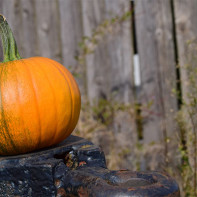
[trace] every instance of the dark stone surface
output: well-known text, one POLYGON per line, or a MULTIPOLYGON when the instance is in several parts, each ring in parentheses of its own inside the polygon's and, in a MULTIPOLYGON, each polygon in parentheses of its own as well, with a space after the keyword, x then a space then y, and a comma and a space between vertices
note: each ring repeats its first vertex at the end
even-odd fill
POLYGON ((50 197, 54 196, 63 197, 69 197, 78 196, 82 197, 91 196, 95 197, 130 196, 136 196, 140 197, 145 196, 155 197, 164 196, 179 196, 179 188, 175 181, 165 173, 157 172, 134 172, 125 170, 115 171, 111 171, 107 169, 104 155, 100 148, 81 138, 75 136, 71 136, 57 146, 31 153, 22 155, 5 157, 0 157, 0 197, 16 196, 29 197, 50 197))

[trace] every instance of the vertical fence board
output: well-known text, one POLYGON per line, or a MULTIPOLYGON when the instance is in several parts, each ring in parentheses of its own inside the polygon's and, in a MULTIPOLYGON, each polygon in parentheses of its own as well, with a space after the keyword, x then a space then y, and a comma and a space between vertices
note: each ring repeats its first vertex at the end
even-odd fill
POLYGON ((67 66, 76 67, 78 63, 75 58, 78 54, 78 47, 79 43, 82 39, 83 34, 82 33, 82 26, 81 9, 81 5, 80 7, 81 1, 79 0, 74 0, 76 1, 70 0, 65 1, 63 0, 59 0, 60 19, 61 23, 61 41, 62 49, 63 61, 67 66))
POLYGON ((80 90, 83 96, 85 93, 85 84, 84 86, 85 81, 84 76, 85 78, 85 69, 83 64, 79 64, 79 63, 76 59, 76 57, 80 55, 79 52, 79 44, 82 40, 83 34, 82 25, 81 4, 81 0, 59 0, 60 23, 61 39, 62 55, 63 63, 73 74, 77 73, 76 79, 79 85, 80 90))
POLYGON ((151 108, 146 110, 149 112, 143 115, 147 115, 144 120, 144 141, 147 143, 154 141, 162 140, 166 137, 173 134, 174 130, 174 113, 177 109, 176 97, 172 95, 172 89, 176 87, 176 73, 174 49, 172 22, 172 16, 170 2, 169 0, 164 1, 160 0, 153 0, 149 1, 145 0, 138 0, 136 3, 136 17, 137 39, 141 70, 142 85, 139 99, 142 104, 146 104, 148 102, 152 102, 151 108))
POLYGON ((35 0, 36 19, 37 35, 37 43, 38 53, 42 56, 51 58, 59 62, 62 62, 62 56, 60 44, 60 36, 59 23, 59 19, 57 1, 39 0, 35 0))
POLYGON ((17 29, 18 33, 20 30, 20 34, 22 31, 22 44, 21 42, 22 47, 21 56, 25 58, 39 55, 36 48, 36 42, 37 44, 36 37, 36 33, 35 14, 35 10, 34 1, 31 1, 21 0, 21 15, 22 15, 20 24, 20 28, 17 29))
MULTIPOLYGON (((109 98, 113 95, 118 98, 119 101, 125 102, 129 102, 132 97, 131 91, 132 81, 132 53, 131 30, 129 21, 126 21, 121 24, 117 25, 120 27, 112 27, 111 32, 106 32, 106 35, 99 35, 102 37, 97 45, 94 53, 87 56, 86 60, 87 70, 87 78, 88 96, 91 101, 97 98, 109 98)), ((105 19, 109 19, 119 14, 119 16, 130 9, 130 5, 128 1, 112 1, 108 0, 104 1, 94 1, 86 0, 82 2, 84 31, 84 35, 91 37, 95 28, 102 23, 105 19)))
MULTIPOLYGON (((133 84, 133 56, 131 26, 131 19, 129 18, 110 25, 109 24, 112 18, 119 18, 124 14, 130 10, 130 2, 122 0, 117 1, 109 0, 97 0, 93 1, 89 0, 83 0, 82 3, 83 23, 84 35, 90 37, 100 28, 102 33, 98 33, 97 37, 98 41, 95 48, 94 53, 87 55, 86 62, 87 85, 88 98, 92 104, 96 99, 97 103, 101 99, 106 99, 113 103, 114 100, 120 103, 127 104, 133 102, 133 98, 134 98, 132 90, 133 84)), ((136 138, 134 114, 130 115, 127 111, 115 111, 112 128, 114 137, 114 142, 108 143, 110 147, 116 145, 113 151, 120 155, 125 149, 129 152, 125 157, 126 159, 120 163, 123 168, 129 165, 125 163, 133 160, 134 153, 129 151, 134 148, 136 142, 136 138)), ((100 140, 102 144, 102 138, 106 135, 103 135, 100 140)))
MULTIPOLYGON (((108 51, 110 62, 110 67, 109 71, 110 75, 109 77, 110 89, 109 91, 113 92, 113 91, 117 92, 117 97, 118 101, 125 103, 132 102, 134 97, 132 92, 133 84, 133 52, 131 36, 131 22, 130 18, 121 23, 115 30, 114 36, 112 32, 112 38, 109 37, 108 51)), ((130 11, 130 2, 128 1, 120 0, 115 2, 112 0, 105 0, 106 8, 106 18, 109 19, 113 17, 114 15, 119 16, 129 11, 130 11)))
MULTIPOLYGON (((102 41, 100 41, 99 45, 93 54, 88 55, 86 58, 87 89, 88 98, 91 102, 95 99, 98 99, 98 97, 107 97, 107 81, 106 83, 108 76, 107 77, 106 74, 108 74, 107 68, 108 66, 107 62, 109 58, 105 58, 105 56, 108 56, 106 48, 102 37, 102 41), (106 73, 104 77, 103 73, 106 73)), ((104 12, 105 14, 104 5, 104 1, 102 0, 98 3, 98 1, 84 0, 86 1, 82 1, 82 11, 84 35, 90 37, 92 37, 92 33, 95 28, 105 19, 104 12)), ((88 45, 88 47, 92 47, 90 46, 88 45)))
MULTIPOLYGON (((183 134, 184 136, 179 135, 181 139, 186 141, 187 150, 189 155, 194 155, 195 151, 195 140, 196 142, 195 136, 196 128, 195 130, 196 124, 196 108, 195 103, 193 106, 193 101, 196 96, 196 87, 195 85, 197 81, 196 78, 196 72, 197 64, 196 66, 197 52, 197 3, 195 0, 187 1, 181 0, 179 1, 174 1, 176 30, 178 51, 178 57, 180 68, 182 95, 183 101, 188 104, 183 106, 182 111, 184 120, 186 124, 185 125, 187 129, 187 134, 183 134), (195 78, 192 80, 193 76, 195 78), (192 136, 191 132, 192 130, 192 136)), ((195 165, 195 157, 189 157, 189 161, 192 168, 193 172, 196 170, 195 165)))
POLYGON ((197 4, 195 0, 185 1, 186 0, 181 0, 177 1, 175 0, 174 3, 175 12, 176 34, 177 39, 178 53, 180 68, 181 77, 182 95, 184 100, 187 101, 187 92, 188 87, 187 86, 188 76, 187 69, 184 67, 189 64, 191 65, 189 66, 195 66, 196 68, 196 49, 194 50, 193 46, 194 44, 196 48, 197 40, 197 4))

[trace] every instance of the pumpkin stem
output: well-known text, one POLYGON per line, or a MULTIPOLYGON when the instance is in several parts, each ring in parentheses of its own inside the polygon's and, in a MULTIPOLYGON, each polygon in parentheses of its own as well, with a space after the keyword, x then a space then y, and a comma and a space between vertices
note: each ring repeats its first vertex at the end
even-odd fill
POLYGON ((3 62, 6 62, 21 59, 21 58, 18 52, 16 42, 13 35, 12 31, 7 22, 5 17, 4 16, 0 14, 0 34, 2 42, 3 52, 4 59, 3 62))

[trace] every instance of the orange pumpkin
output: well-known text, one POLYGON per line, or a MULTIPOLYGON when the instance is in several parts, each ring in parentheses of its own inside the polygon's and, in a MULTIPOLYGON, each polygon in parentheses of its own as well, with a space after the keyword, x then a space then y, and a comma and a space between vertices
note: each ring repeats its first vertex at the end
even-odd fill
POLYGON ((80 111, 80 93, 77 85, 71 73, 63 66, 59 63, 50 59, 42 57, 34 57, 26 59, 21 59, 17 50, 17 47, 11 30, 7 22, 4 17, 0 14, 0 32, 2 41, 4 56, 4 61, 0 65, 0 155, 12 155, 29 152, 38 149, 56 144, 60 142, 70 135, 77 123, 80 111))

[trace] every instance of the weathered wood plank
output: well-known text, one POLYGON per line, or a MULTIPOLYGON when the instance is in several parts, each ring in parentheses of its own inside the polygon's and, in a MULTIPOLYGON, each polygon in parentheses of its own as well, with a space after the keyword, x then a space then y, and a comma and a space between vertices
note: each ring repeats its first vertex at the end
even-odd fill
MULTIPOLYGON (((197 50, 197 4, 195 0, 186 1, 182 0, 177 1, 175 0, 174 3, 176 29, 178 52, 178 61, 179 59, 181 81, 182 97, 183 101, 188 104, 182 106, 182 121, 185 121, 187 130, 187 133, 180 137, 182 141, 186 141, 187 150, 189 155, 195 155, 195 140, 196 142, 195 135, 196 130, 195 128, 197 123, 196 120, 196 106, 195 102, 196 94, 196 82, 197 84, 196 76, 196 72, 197 64, 196 66, 197 50)), ((189 157, 190 166, 191 166, 194 173, 196 171, 195 162, 195 158, 189 157)))
POLYGON ((83 34, 82 25, 81 4, 81 0, 59 0, 59 4, 60 22, 61 43, 62 53, 63 64, 73 73, 76 79, 80 89, 82 95, 86 94, 85 93, 85 71, 84 64, 80 64, 79 61, 76 60, 76 56, 79 56, 79 44, 82 40, 83 34))
POLYGON ((48 57, 53 59, 59 62, 62 62, 62 56, 60 40, 60 36, 59 13, 57 1, 39 0, 35 0, 35 8, 36 18, 37 42, 37 46, 38 54, 41 56, 48 57))
POLYGON ((65 1, 63 0, 59 0, 59 10, 60 14, 61 30, 61 44, 62 48, 63 62, 68 66, 74 67, 78 65, 78 63, 75 58, 75 56, 77 56, 79 52, 78 51, 79 43, 82 39, 83 34, 82 33, 82 26, 81 9, 81 5, 80 7, 81 1, 79 0, 74 0, 76 1, 70 0, 65 1))
POLYGON ((21 11, 21 20, 20 25, 18 28, 18 32, 22 33, 22 44, 21 42, 22 48, 22 57, 26 58, 29 57, 36 56, 40 55, 38 53, 36 43, 37 45, 36 34, 36 27, 37 29, 35 22, 35 1, 30 1, 22 0, 20 1, 21 11))
POLYGON ((152 102, 150 109, 147 109, 147 112, 143 110, 144 121, 143 130, 145 143, 149 143, 153 141, 163 140, 168 137, 174 134, 174 113, 177 109, 177 104, 176 97, 172 93, 172 89, 176 87, 176 71, 173 36, 173 27, 170 0, 161 1, 163 0, 138 0, 135 7, 136 13, 136 20, 137 38, 138 50, 140 61, 142 85, 139 97, 141 104, 145 104, 152 102))
POLYGON ((3 0, 0 0, 0 14, 3 14, 3 0))
MULTIPOLYGON (((86 59, 87 71, 87 83, 88 97, 91 102, 96 99, 103 98, 110 99, 112 96, 121 102, 128 102, 132 100, 132 57, 131 26, 130 28, 131 22, 128 20, 116 25, 112 25, 110 31, 104 28, 103 33, 99 34, 98 32, 99 41, 96 45, 96 48, 93 54, 88 55, 86 59)), ((103 22, 107 19, 109 20, 114 17, 122 14, 126 12, 130 9, 130 1, 121 1, 103 0, 97 1, 86 0, 82 2, 83 21, 84 31, 84 35, 92 38, 93 31, 103 22)))
MULTIPOLYGON (((102 44, 100 41, 99 46, 99 47, 94 53, 87 56, 86 59, 86 82, 88 99, 92 102, 93 102, 93 100, 101 96, 106 97, 106 88, 107 86, 105 77, 102 74, 101 69, 103 70, 107 68, 107 64, 104 62, 106 58, 103 58, 103 56, 107 56, 106 50, 102 40, 102 44)), ((102 13, 104 12, 102 7, 104 6, 104 1, 102 0, 98 3, 98 1, 92 1, 84 0, 86 1, 82 1, 82 13, 83 25, 84 35, 90 37, 91 39, 93 30, 105 19, 104 13, 102 16, 101 11, 102 13)), ((91 48, 91 45, 89 46, 90 45, 86 46, 91 48)), ((105 74, 109 72, 104 71, 105 74)))
MULTIPOLYGON (((97 42, 89 42, 88 48, 94 52, 86 56, 87 90, 88 98, 92 104, 96 101, 97 103, 101 99, 105 99, 112 103, 116 101, 123 104, 133 103, 134 97, 132 90, 133 84, 133 53, 131 36, 131 22, 130 18, 124 20, 119 20, 121 16, 130 10, 130 1, 121 0, 117 1, 111 0, 83 0, 82 3, 83 23, 84 35, 90 38, 94 37, 97 42), (115 22, 111 25, 111 20, 113 17, 115 22), (91 36, 96 34, 96 36, 91 36)), ((134 149, 137 138, 136 136, 134 114, 130 114, 126 111, 116 110, 114 113, 113 122, 107 130, 100 135, 100 142, 102 145, 102 140, 104 136, 108 136, 109 130, 111 127, 113 136, 107 143, 110 148, 111 153, 115 152, 117 154, 121 155, 121 168, 128 167, 128 162, 133 160, 135 153, 129 151, 134 149), (125 156, 123 152, 128 152, 125 156), (122 160, 124 156, 124 163, 122 160)), ((114 109, 116 108, 116 103, 112 104, 114 109)), ((108 164, 112 167, 114 165, 108 164)), ((112 113, 111 111, 106 113, 112 113)))
POLYGON ((186 1, 184 0, 178 0, 180 1, 175 0, 174 2, 175 14, 176 32, 178 51, 178 55, 180 68, 182 93, 183 98, 187 103, 188 99, 187 97, 188 91, 188 71, 186 68, 187 65, 196 67, 196 57, 197 31, 197 4, 195 0, 186 1))

